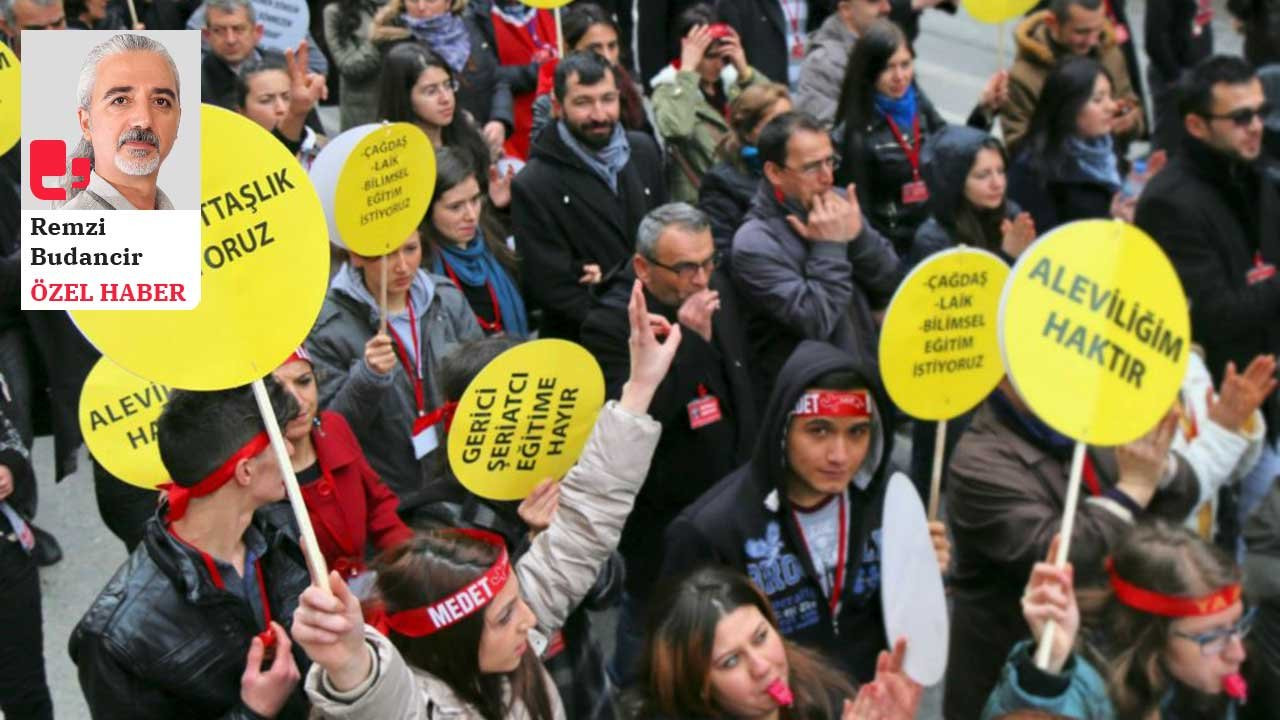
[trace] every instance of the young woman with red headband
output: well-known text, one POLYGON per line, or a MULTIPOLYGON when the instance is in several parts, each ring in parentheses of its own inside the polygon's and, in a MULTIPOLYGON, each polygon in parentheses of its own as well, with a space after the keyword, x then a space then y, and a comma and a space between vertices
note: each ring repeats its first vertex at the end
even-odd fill
POLYGON ((291 463, 298 479, 320 548, 328 565, 349 580, 365 572, 366 545, 371 543, 379 550, 385 550, 407 541, 413 533, 396 513, 398 501, 371 467, 345 418, 333 411, 318 412, 318 392, 311 356, 299 347, 272 375, 298 403, 299 412, 284 428, 285 437, 292 443, 291 463))
MULTIPOLYGON (((1246 655, 1243 639, 1252 626, 1254 612, 1242 603, 1240 570, 1225 554, 1184 528, 1158 521, 1136 526, 1106 561, 1108 585, 1096 598, 1080 594, 1087 607, 1099 609, 1087 614, 1105 650, 1090 646, 1076 649, 1081 614, 1074 593, 1071 566, 1059 570, 1049 563, 1036 563, 1022 603, 1025 619, 1037 639, 1050 619, 1058 626, 1047 671, 1034 665, 1035 644, 1028 640, 1015 647, 982 717, 993 719, 1018 708, 1032 707, 1084 720, 1233 720, 1248 693, 1240 671, 1246 655)), ((1056 539, 1049 556, 1056 554, 1056 539)))
POLYGON ((645 414, 681 340, 678 325, 661 344, 651 330, 638 281, 631 296, 631 375, 619 398, 603 408, 581 457, 561 483, 560 505, 553 521, 516 562, 511 564, 502 538, 482 530, 446 530, 419 536, 379 558, 377 588, 384 634, 363 625, 360 605, 335 573, 330 575, 332 597, 315 587, 304 592, 294 617, 293 636, 317 665, 305 682, 314 707, 325 717, 413 720, 432 718, 558 720, 566 717, 560 699, 538 657, 542 640, 560 625, 591 587, 600 568, 617 543, 656 446, 661 426, 645 414))

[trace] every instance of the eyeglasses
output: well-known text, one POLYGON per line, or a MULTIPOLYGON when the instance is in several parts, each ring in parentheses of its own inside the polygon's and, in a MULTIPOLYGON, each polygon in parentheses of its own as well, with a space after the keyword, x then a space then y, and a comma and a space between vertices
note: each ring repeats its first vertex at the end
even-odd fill
POLYGON ((1264 103, 1255 108, 1242 108, 1227 114, 1219 115, 1215 115, 1211 114, 1206 117, 1213 119, 1226 119, 1231 121, 1238 127, 1245 128, 1251 125, 1255 117, 1262 119, 1265 123, 1266 118, 1271 114, 1274 108, 1271 103, 1264 103))
POLYGON ((824 159, 818 160, 805 164, 798 168, 792 168, 788 166, 783 166, 788 169, 803 175, 811 177, 818 175, 823 169, 827 169, 833 172, 839 169, 841 165, 841 160, 839 156, 834 155, 824 159))
POLYGON ((699 270, 705 270, 709 276, 721 262, 722 256, 721 251, 715 251, 709 258, 701 262, 683 262, 672 265, 667 265, 652 259, 647 259, 650 264, 667 270, 679 276, 681 280, 689 281, 695 278, 699 270))
POLYGON ((421 89, 422 94, 429 99, 433 99, 439 96, 443 92, 456 93, 460 87, 460 83, 455 78, 447 81, 426 86, 421 89))
POLYGON ((1232 637, 1236 637, 1242 640, 1250 633, 1256 619, 1257 607, 1248 609, 1233 626, 1195 635, 1172 630, 1173 635, 1198 643, 1202 656, 1215 656, 1221 654, 1225 649, 1232 637))

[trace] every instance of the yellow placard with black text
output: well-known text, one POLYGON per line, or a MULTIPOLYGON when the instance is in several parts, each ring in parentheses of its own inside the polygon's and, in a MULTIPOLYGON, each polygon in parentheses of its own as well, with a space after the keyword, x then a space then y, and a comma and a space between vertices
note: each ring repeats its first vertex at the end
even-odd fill
POLYGON ((156 423, 171 393, 168 387, 139 377, 123 369, 106 357, 102 357, 88 374, 81 393, 78 412, 81 431, 87 446, 96 461, 115 477, 135 486, 152 489, 169 479, 159 453, 156 423))

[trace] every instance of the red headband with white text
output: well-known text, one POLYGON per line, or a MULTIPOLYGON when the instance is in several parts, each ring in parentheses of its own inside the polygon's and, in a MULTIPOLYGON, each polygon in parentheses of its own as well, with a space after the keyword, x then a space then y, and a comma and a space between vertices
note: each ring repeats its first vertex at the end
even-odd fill
POLYGON ((792 417, 843 417, 870 418, 872 414, 870 398, 867 390, 854 390, 840 391, 815 389, 804 392, 797 401, 792 412, 792 417))
POLYGON ((1151 614, 1173 618, 1211 615, 1222 611, 1234 605, 1241 598, 1241 586, 1237 583, 1227 585, 1207 595, 1199 597, 1183 597, 1166 595, 1138 587, 1124 580, 1117 572, 1112 558, 1107 558, 1106 567, 1112 589, 1117 599, 1128 607, 1151 614))
POLYGON ((424 607, 413 608, 386 615, 385 620, 386 626, 402 635, 416 638, 430 635, 456 623, 473 614, 479 612, 493 600, 505 585, 512 572, 504 538, 494 533, 472 529, 457 529, 451 531, 498 547, 499 556, 485 573, 450 595, 424 607))

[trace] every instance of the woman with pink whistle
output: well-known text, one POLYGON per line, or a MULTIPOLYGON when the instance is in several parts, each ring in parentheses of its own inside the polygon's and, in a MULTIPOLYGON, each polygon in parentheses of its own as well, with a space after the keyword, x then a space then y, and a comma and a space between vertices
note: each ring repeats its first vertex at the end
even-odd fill
MULTIPOLYGON (((1035 638, 1051 620, 1057 627, 1047 669, 1039 669, 1034 662, 1034 643, 1027 641, 1016 645, 984 712, 983 720, 1028 707, 1083 720, 1141 719, 1146 720, 1235 720, 1248 692, 1241 670, 1246 654, 1243 640, 1253 625, 1255 611, 1243 605, 1240 569, 1224 553, 1184 528, 1158 521, 1136 526, 1106 561, 1108 587, 1098 597, 1081 593, 1088 628, 1102 629, 1091 636, 1099 645, 1077 642, 1082 619, 1073 587, 1071 566, 1059 570, 1049 563, 1036 563, 1022 601, 1023 614, 1035 638)), ((1050 549, 1050 558, 1056 554, 1057 539, 1050 549)))
POLYGON ((777 629, 777 621, 768 600, 745 574, 715 565, 696 570, 664 592, 655 593, 637 690, 626 700, 626 716, 633 719, 684 720, 723 718, 742 720, 905 720, 915 719, 923 689, 901 672, 907 643, 900 639, 891 653, 882 650, 877 663, 875 680, 857 689, 823 657, 784 638, 777 629))

